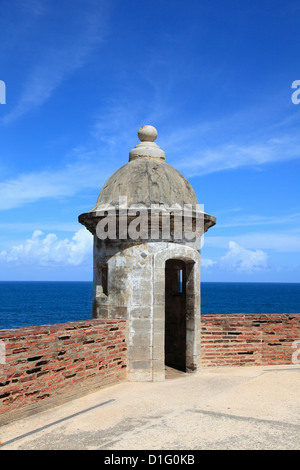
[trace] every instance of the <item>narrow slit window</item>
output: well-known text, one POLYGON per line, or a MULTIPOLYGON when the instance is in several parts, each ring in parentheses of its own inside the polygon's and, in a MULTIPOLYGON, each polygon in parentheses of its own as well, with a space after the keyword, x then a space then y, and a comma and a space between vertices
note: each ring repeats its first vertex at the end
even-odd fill
POLYGON ((106 295, 108 295, 108 269, 107 265, 103 265, 105 266, 102 266, 102 285, 103 293, 106 295))
POLYGON ((181 268, 179 271, 179 293, 182 293, 183 291, 183 271, 181 268))

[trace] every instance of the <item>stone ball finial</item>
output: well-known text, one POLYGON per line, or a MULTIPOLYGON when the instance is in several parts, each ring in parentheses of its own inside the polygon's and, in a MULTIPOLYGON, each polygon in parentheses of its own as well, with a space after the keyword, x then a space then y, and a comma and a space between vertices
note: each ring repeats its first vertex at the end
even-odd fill
POLYGON ((156 128, 150 125, 143 125, 138 131, 138 138, 143 142, 154 142, 156 139, 158 134, 156 128))
POLYGON ((153 158, 165 161, 165 152, 154 142, 158 134, 156 128, 150 125, 143 125, 138 131, 138 137, 140 141, 129 153, 129 161, 132 161, 138 158, 153 158))

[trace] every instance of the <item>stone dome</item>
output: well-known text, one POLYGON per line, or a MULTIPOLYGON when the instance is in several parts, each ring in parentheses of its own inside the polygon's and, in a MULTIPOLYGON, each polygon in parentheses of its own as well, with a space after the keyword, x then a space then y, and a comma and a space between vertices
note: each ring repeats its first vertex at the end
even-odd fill
POLYGON ((116 171, 106 182, 102 188, 95 206, 91 212, 96 211, 99 206, 109 204, 117 208, 119 205, 119 197, 127 196, 127 205, 142 204, 149 207, 153 204, 165 204, 170 206, 174 204, 179 204, 182 208, 184 204, 191 204, 195 207, 198 202, 194 191, 191 185, 181 173, 171 166, 165 163, 165 154, 154 141, 157 136, 157 130, 152 126, 148 125, 140 128, 138 132, 138 136, 141 141, 129 154, 129 162, 116 171))
MULTIPOLYGON (((105 210, 104 207, 110 205, 119 210, 120 199, 126 197, 126 206, 129 207, 133 205, 142 204, 150 208, 152 204, 163 204, 170 207, 175 205, 179 206, 183 209, 185 204, 193 205, 193 212, 198 204, 196 195, 191 185, 185 177, 177 170, 165 162, 165 153, 154 141, 157 136, 157 130, 152 126, 147 125, 140 128, 138 132, 138 136, 141 142, 133 149, 129 153, 129 162, 116 171, 106 182, 102 188, 95 206, 88 212, 79 216, 79 222, 87 226, 89 220, 97 216, 97 211, 105 210)), ((209 227, 215 224, 215 218, 205 213, 205 217, 210 219, 209 227)))
POLYGON ((131 161, 116 171, 107 181, 104 185, 101 190, 96 204, 92 211, 96 211, 99 206, 109 204, 117 208, 119 205, 119 198, 123 196, 127 196, 127 205, 130 206, 134 204, 143 204, 149 207, 153 204, 165 204, 170 206, 174 204, 179 204, 182 208, 184 204, 191 204, 195 207, 198 203, 194 190, 190 184, 179 171, 164 162, 145 157, 131 161))

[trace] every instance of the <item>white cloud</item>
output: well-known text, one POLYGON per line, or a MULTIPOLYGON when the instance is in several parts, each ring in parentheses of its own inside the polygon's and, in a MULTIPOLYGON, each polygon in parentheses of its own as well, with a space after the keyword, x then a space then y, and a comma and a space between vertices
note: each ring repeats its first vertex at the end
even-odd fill
POLYGON ((201 265, 204 269, 208 269, 212 267, 224 270, 231 270, 239 272, 241 271, 250 273, 254 271, 258 271, 263 270, 268 268, 268 256, 264 251, 260 250, 253 250, 247 249, 243 247, 234 241, 230 241, 227 245, 228 249, 225 255, 216 260, 213 260, 209 258, 203 258, 201 261, 201 265))
POLYGON ((92 244, 93 246, 92 235, 85 229, 79 229, 71 239, 59 239, 56 234, 51 233, 45 234, 39 230, 34 231, 31 238, 22 243, 0 253, 0 261, 15 265, 30 266, 34 265, 43 266, 78 266, 86 263, 90 263, 92 259, 92 244))
POLYGON ((209 268, 215 265, 216 263, 217 265, 217 262, 212 260, 213 259, 206 258, 202 258, 201 261, 201 266, 205 268, 209 268))
POLYGON ((234 241, 229 241, 229 249, 225 255, 221 257, 220 262, 223 267, 239 271, 245 271, 249 272, 261 270, 267 268, 267 255, 264 251, 260 250, 249 250, 244 248, 239 245, 234 241))

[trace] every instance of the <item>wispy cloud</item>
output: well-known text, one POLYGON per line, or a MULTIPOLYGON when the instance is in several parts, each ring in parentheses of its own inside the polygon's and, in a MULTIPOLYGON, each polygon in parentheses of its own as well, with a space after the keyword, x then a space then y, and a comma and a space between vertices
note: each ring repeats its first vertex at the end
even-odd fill
POLYGON ((72 159, 74 163, 64 166, 58 166, 38 171, 26 172, 0 182, 0 210, 12 209, 44 199, 74 196, 84 189, 91 188, 99 192, 105 181, 121 166, 128 162, 129 151, 139 142, 137 135, 138 128, 148 122, 152 122, 149 116, 151 109, 141 109, 139 104, 133 105, 128 109, 129 104, 113 102, 102 110, 101 115, 94 117, 94 123, 90 128, 90 139, 88 143, 80 148, 71 150, 67 156, 68 159, 72 159))
POLYGON ((103 169, 99 160, 94 159, 94 161, 86 163, 78 162, 60 169, 47 170, 36 172, 25 173, 0 183, 0 210, 6 210, 24 206, 26 204, 49 198, 70 197, 87 188, 93 188, 99 190, 106 180, 111 174, 110 168, 103 169))
MULTIPOLYGON (((36 47, 40 51, 33 56, 31 69, 26 77, 23 78, 23 90, 17 104, 0 120, 4 124, 8 124, 32 110, 40 106, 51 97, 53 93, 62 82, 70 77, 74 72, 85 64, 91 53, 103 40, 106 33, 106 29, 101 15, 102 4, 90 8, 86 7, 86 12, 80 20, 80 27, 75 27, 76 23, 79 19, 73 19, 74 24, 72 26, 72 15, 70 11, 69 26, 71 33, 63 35, 63 40, 59 41, 61 33, 60 29, 65 28, 64 22, 60 19, 61 24, 57 27, 58 31, 52 32, 52 38, 45 40, 45 45, 43 46, 39 43, 36 47)), ((40 7, 40 4, 32 0, 30 3, 29 8, 32 14, 43 17, 44 9, 40 7)))
POLYGON ((18 5, 21 10, 23 10, 23 13, 27 13, 39 16, 45 13, 47 9, 46 5, 41 3, 39 0, 18 0, 18 5))
POLYGON ((239 227, 243 227, 250 226, 250 227, 262 225, 264 226, 269 225, 274 225, 281 226, 279 225, 291 226, 295 224, 300 225, 300 211, 295 213, 272 216, 258 215, 252 214, 241 216, 231 217, 231 222, 227 223, 218 223, 218 228, 239 227))
POLYGON ((172 128, 163 136, 163 144, 167 154, 172 160, 172 164, 189 176, 207 175, 211 173, 242 168, 247 166, 258 167, 274 162, 285 161, 300 158, 300 139, 297 131, 298 127, 298 114, 291 115, 286 108, 286 103, 280 99, 275 108, 269 102, 256 104, 252 108, 248 107, 235 112, 230 112, 215 120, 202 119, 196 120, 188 126, 178 125, 176 129, 172 128))
MULTIPOLYGON (((291 230, 289 233, 279 232, 253 232, 234 236, 235 242, 242 246, 246 246, 247 249, 256 250, 271 250, 280 253, 300 253, 300 232, 298 228, 296 231, 291 230)), ((207 236, 205 239, 205 247, 216 248, 226 248, 232 239, 232 236, 207 236)))
POLYGON ((60 222, 51 220, 45 221, 40 220, 38 223, 33 221, 31 222, 8 222, 0 223, 0 234, 2 235, 7 233, 22 234, 26 233, 26 232, 30 233, 34 232, 37 228, 42 231, 51 231, 70 232, 74 233, 78 229, 79 225, 79 221, 68 221, 60 222))
POLYGON ((177 168, 185 171, 185 173, 191 176, 201 175, 228 170, 232 170, 244 167, 251 166, 258 167, 272 162, 285 161, 300 158, 300 139, 294 135, 292 136, 283 136, 279 138, 271 138, 264 141, 242 145, 237 143, 229 143, 217 146, 213 146, 209 148, 200 148, 189 155, 189 158, 179 159, 176 163, 177 168))

